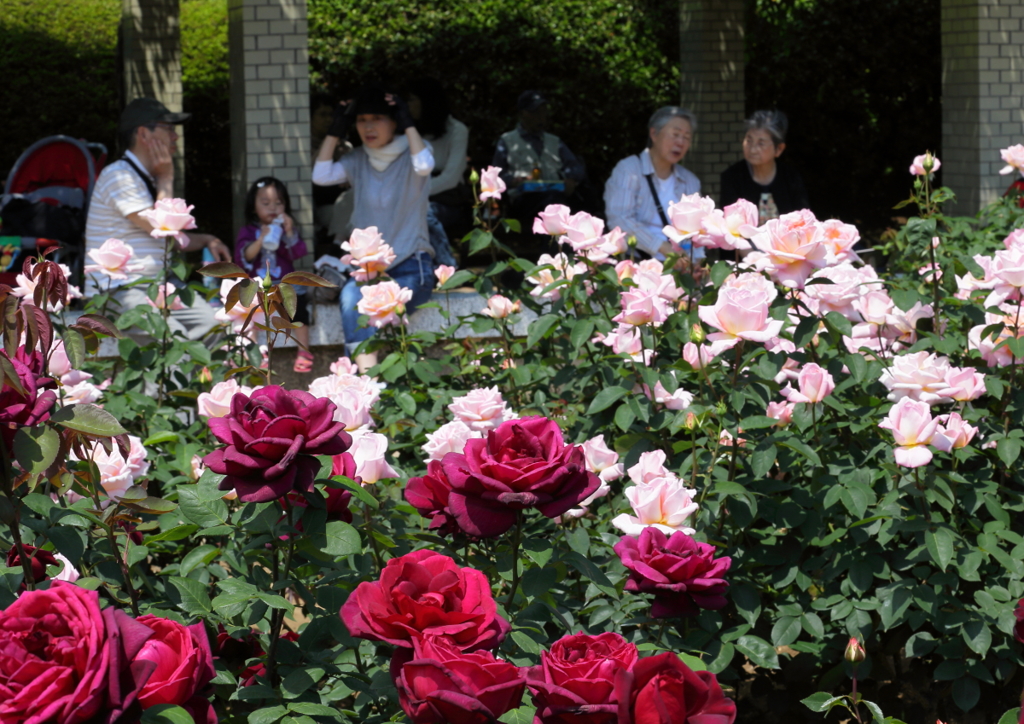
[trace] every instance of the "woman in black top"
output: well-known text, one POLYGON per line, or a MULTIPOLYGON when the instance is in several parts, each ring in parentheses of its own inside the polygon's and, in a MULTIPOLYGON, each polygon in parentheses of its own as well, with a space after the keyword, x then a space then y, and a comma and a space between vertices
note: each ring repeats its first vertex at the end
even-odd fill
POLYGON ((745 123, 746 131, 743 141, 744 160, 732 165, 721 174, 721 206, 725 207, 743 198, 757 205, 759 210, 759 225, 780 215, 810 207, 802 179, 796 169, 776 161, 785 149, 785 135, 789 124, 784 113, 776 110, 766 111, 756 111, 745 123))

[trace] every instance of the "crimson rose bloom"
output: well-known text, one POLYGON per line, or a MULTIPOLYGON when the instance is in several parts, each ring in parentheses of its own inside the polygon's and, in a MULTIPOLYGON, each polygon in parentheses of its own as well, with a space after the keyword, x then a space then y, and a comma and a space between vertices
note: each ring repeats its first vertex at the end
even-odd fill
POLYGON ((216 674, 209 642, 203 623, 197 623, 187 627, 175 621, 146 614, 136 620, 154 630, 154 636, 147 641, 133 661, 151 661, 157 668, 137 696, 144 710, 163 703, 181 706, 191 714, 196 724, 217 724, 218 719, 205 691, 216 674))
POLYGON ((22 346, 12 360, 1 349, 0 352, 11 364, 25 393, 21 394, 5 380, 0 388, 0 438, 10 454, 13 450, 13 441, 17 428, 36 425, 47 420, 56 399, 56 394, 53 390, 40 391, 43 386, 54 381, 42 376, 42 355, 37 352, 27 354, 22 346))
POLYGON ((625 586, 628 591, 655 593, 650 615, 654 618, 694 615, 701 609, 720 609, 727 604, 724 593, 729 584, 722 578, 731 566, 731 557, 713 558, 716 547, 693 540, 690 536, 678 531, 669 536, 652 525, 642 531, 639 539, 628 536, 623 537, 614 547, 624 566, 630 570, 630 577, 625 586))
POLYGON ((390 643, 396 646, 412 648, 411 640, 422 634, 447 635, 462 650, 492 649, 498 646, 510 630, 510 624, 498 614, 488 579, 483 572, 470 568, 460 568, 450 557, 423 549, 388 561, 378 582, 361 582, 342 607, 339 614, 353 636, 390 643))
POLYGON ((431 518, 429 530, 436 530, 442 535, 449 535, 460 530, 455 517, 448 506, 451 487, 440 461, 432 460, 428 462, 426 476, 411 478, 408 482, 404 492, 406 500, 424 517, 431 518))
POLYGON ((525 672, 512 664, 495 658, 490 652, 480 651, 469 653, 463 652, 446 636, 427 636, 413 641, 413 651, 397 649, 392 659, 391 674, 398 692, 401 706, 414 724, 494 724, 505 712, 520 706, 525 686, 525 672))
POLYGON ((255 391, 249 396, 239 392, 232 398, 230 415, 220 418, 211 418, 208 423, 213 434, 226 446, 205 456, 203 463, 215 472, 226 476, 219 486, 221 490, 236 490, 241 501, 258 503, 271 501, 293 490, 304 492, 309 491, 320 466, 314 455, 340 455, 351 445, 351 438, 344 430, 343 423, 333 421, 335 406, 328 398, 316 398, 307 392, 268 386, 255 391))
POLYGON ((447 453, 442 460, 444 472, 451 485, 448 506, 462 530, 471 535, 483 537, 497 537, 515 525, 517 511, 534 508, 550 519, 560 516, 598 489, 601 480, 586 469, 582 446, 564 444, 561 431, 556 423, 544 417, 528 417, 507 422, 488 432, 487 439, 468 439, 463 453, 447 453))
POLYGON ((617 693, 620 703, 619 724, 733 724, 736 717, 736 703, 725 697, 715 675, 709 672, 694 672, 673 653, 666 653, 639 660, 617 683, 617 693))
POLYGON ((1018 602, 1014 613, 1016 620, 1013 631, 1014 636, 1019 643, 1024 643, 1024 599, 1020 599, 1018 602))
MULTIPOLYGON (((22 547, 27 557, 31 559, 31 568, 33 581, 37 583, 47 579, 46 566, 51 565, 58 565, 58 561, 51 552, 28 545, 23 544, 22 547)), ((16 545, 8 551, 6 558, 6 565, 11 568, 22 568, 22 561, 16 545)), ((23 581, 19 590, 25 591, 27 582, 23 581)))
POLYGON ((618 719, 619 702, 615 695, 615 683, 618 676, 630 668, 638 659, 638 648, 618 634, 609 632, 594 636, 582 634, 566 636, 553 644, 550 651, 541 652, 541 664, 528 669, 528 684, 537 710, 536 717, 541 724, 615 724, 618 719))
POLYGON ((80 588, 73 584, 57 581, 49 589, 24 592, 6 610, 0 611, 0 721, 24 724, 126 724, 137 721, 142 716, 137 694, 145 684, 156 667, 151 661, 135 661, 136 656, 154 631, 116 608, 99 609, 99 593, 80 588))

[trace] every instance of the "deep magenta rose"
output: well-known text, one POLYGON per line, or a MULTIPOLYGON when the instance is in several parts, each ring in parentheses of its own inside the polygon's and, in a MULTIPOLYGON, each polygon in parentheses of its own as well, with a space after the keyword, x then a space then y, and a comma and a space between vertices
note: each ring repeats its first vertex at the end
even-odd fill
POLYGON ((1 349, 0 354, 8 360, 12 367, 24 392, 20 393, 5 379, 0 387, 0 437, 9 453, 13 450, 13 441, 18 428, 36 425, 49 419, 50 412, 56 400, 56 393, 52 390, 41 391, 43 387, 54 382, 50 379, 42 376, 43 360, 42 355, 37 352, 29 354, 21 347, 12 359, 1 349))
POLYGON ((506 422, 488 433, 486 439, 468 439, 463 453, 447 453, 442 460, 444 472, 452 487, 448 504, 461 529, 471 535, 482 537, 497 537, 515 525, 517 511, 534 508, 550 519, 560 516, 598 489, 601 480, 586 469, 582 446, 565 444, 557 423, 542 417, 529 417, 506 422))
POLYGON ((736 703, 725 697, 715 675, 709 672, 694 672, 673 653, 666 653, 638 660, 632 669, 618 680, 617 689, 620 705, 618 724, 732 724, 736 717, 736 703))
POLYGON ((637 647, 618 634, 609 632, 594 636, 582 634, 566 636, 553 644, 550 651, 541 652, 541 664, 528 670, 528 684, 537 710, 536 717, 540 724, 616 724, 618 717, 618 701, 615 695, 615 683, 620 673, 628 670, 639 658, 637 647))
POLYGON ((225 417, 209 419, 208 423, 213 434, 226 446, 210 453, 203 460, 204 464, 215 472, 226 476, 219 486, 221 490, 236 490, 241 501, 258 503, 271 501, 292 491, 305 492, 310 490, 320 465, 314 456, 342 454, 351 444, 351 438, 344 430, 343 423, 333 421, 335 406, 328 398, 316 398, 307 392, 270 386, 256 390, 249 396, 237 392, 232 399, 230 413, 225 417))
MULTIPOLYGON (((58 566, 58 562, 53 553, 28 545, 22 545, 25 554, 31 561, 31 567, 33 582, 41 582, 48 578, 46 567, 50 565, 58 566)), ((8 551, 6 558, 6 565, 11 568, 22 568, 22 559, 16 546, 8 551)), ((25 591, 27 582, 23 581, 19 590, 25 591)))
POLYGON ((137 696, 156 667, 151 661, 135 661, 135 657, 154 632, 115 607, 100 611, 98 593, 80 588, 74 584, 57 581, 49 589, 26 592, 0 614, 0 722, 17 722, 21 724, 125 724, 138 721, 142 711, 137 696))
POLYGON ((429 636, 413 640, 413 650, 397 649, 392 660, 391 674, 399 695, 400 704, 413 724, 493 724, 506 712, 520 706, 525 686, 525 671, 484 651, 464 652, 446 636, 429 636))
POLYGON ((415 508, 421 516, 432 519, 428 529, 437 531, 442 535, 449 535, 460 530, 455 517, 448 506, 451 487, 440 461, 432 460, 428 462, 426 475, 409 479, 404 492, 406 500, 415 508))
POLYGON ((152 629, 154 634, 143 646, 134 661, 151 661, 157 667, 138 695, 143 709, 162 704, 182 706, 191 714, 196 724, 217 724, 218 719, 208 698, 211 688, 210 683, 215 676, 212 653, 206 631, 201 622, 187 627, 175 621, 151 615, 143 615, 136 620, 152 629))
POLYGON ((1024 599, 1020 599, 1018 602, 1014 613, 1016 620, 1013 631, 1014 636, 1019 643, 1024 643, 1024 599))
POLYGON ((655 618, 694 615, 701 609, 720 609, 727 604, 724 593, 729 584, 722 578, 731 566, 730 557, 714 558, 715 547, 699 542, 679 530, 670 536, 653 526, 649 526, 642 531, 639 538, 624 536, 614 547, 624 566, 630 570, 630 577, 625 586, 625 590, 655 594, 650 616, 655 618))
POLYGON ((351 634, 356 637, 385 642, 412 649, 412 639, 424 634, 448 636, 462 650, 492 649, 500 644, 510 630, 510 624, 498 614, 488 579, 483 572, 470 568, 461 568, 449 557, 424 549, 388 561, 378 582, 361 582, 341 608, 340 615, 351 634))

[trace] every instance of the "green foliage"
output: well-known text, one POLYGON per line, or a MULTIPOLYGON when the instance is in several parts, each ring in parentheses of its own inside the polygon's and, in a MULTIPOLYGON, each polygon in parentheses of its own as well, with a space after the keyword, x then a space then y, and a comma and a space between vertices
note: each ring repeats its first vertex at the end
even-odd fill
POLYGON ((488 166, 498 136, 515 125, 515 100, 524 89, 539 88, 552 100, 551 131, 565 138, 573 150, 587 162, 591 179, 601 185, 617 160, 644 147, 646 118, 660 105, 678 103, 679 64, 678 9, 674 3, 655 0, 571 0, 555 3, 538 0, 488 0, 480 2, 386 0, 370 3, 353 0, 309 0, 311 84, 341 95, 373 77, 400 84, 422 75, 434 75, 446 85, 455 116, 470 126, 470 154, 476 166, 488 166))
POLYGON ((180 8, 182 67, 182 77, 183 89, 186 96, 199 95, 210 97, 226 97, 229 81, 227 0, 182 0, 180 8))

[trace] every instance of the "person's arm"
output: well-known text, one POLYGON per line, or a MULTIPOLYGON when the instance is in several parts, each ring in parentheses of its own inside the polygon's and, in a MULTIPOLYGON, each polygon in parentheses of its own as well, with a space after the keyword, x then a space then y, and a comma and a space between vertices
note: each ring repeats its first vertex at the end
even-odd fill
POLYGON ((185 249, 185 251, 193 251, 205 248, 210 250, 216 261, 231 262, 231 254, 229 249, 220 239, 215 236, 210 234, 191 232, 185 232, 190 239, 190 243, 185 249))
POLYGON ((151 167, 148 169, 152 175, 158 192, 155 200, 174 198, 174 166, 169 144, 150 132, 142 141, 146 147, 151 161, 151 167))
POLYGON ((240 230, 236 243, 236 249, 241 249, 241 255, 243 259, 251 264, 259 255, 263 248, 263 243, 269 229, 269 225, 261 224, 258 228, 259 234, 251 231, 252 227, 248 226, 240 230))
POLYGON ((447 132, 449 147, 447 162, 439 174, 431 179, 430 195, 437 194, 455 188, 461 182, 467 165, 468 129, 464 124, 453 120, 447 132))
MULTIPOLYGON (((322 186, 329 186, 338 185, 349 181, 345 168, 342 161, 334 161, 329 158, 322 161, 319 155, 312 172, 312 182, 317 185, 322 186)), ((328 141, 333 137, 328 137, 324 144, 326 146, 328 141)), ((321 156, 324 154, 321 148, 321 156)))
POLYGON ((638 165, 638 159, 626 158, 617 164, 606 184, 604 194, 608 227, 612 228, 619 227, 623 232, 636 238, 638 248, 653 256, 658 253, 660 248, 665 241, 664 237, 656 238, 649 232, 639 214, 641 196, 645 184, 638 165))
POLYGON ((348 180, 345 170, 340 161, 334 161, 335 152, 342 138, 347 136, 353 117, 354 105, 349 101, 342 101, 334 108, 332 123, 324 140, 320 146, 313 169, 312 180, 315 185, 328 186, 344 183, 348 180))
POLYGON ((387 103, 395 108, 396 133, 404 133, 409 143, 409 150, 412 157, 413 167, 416 174, 422 176, 429 176, 434 167, 434 161, 432 153, 415 127, 415 123, 407 104, 400 96, 392 94, 386 94, 385 99, 387 103))

